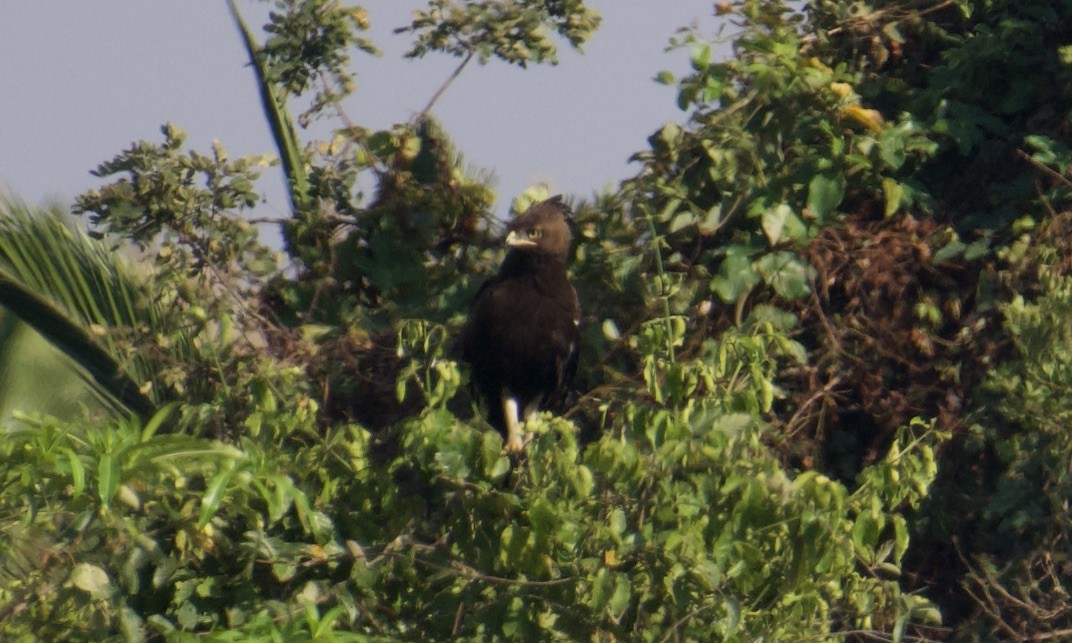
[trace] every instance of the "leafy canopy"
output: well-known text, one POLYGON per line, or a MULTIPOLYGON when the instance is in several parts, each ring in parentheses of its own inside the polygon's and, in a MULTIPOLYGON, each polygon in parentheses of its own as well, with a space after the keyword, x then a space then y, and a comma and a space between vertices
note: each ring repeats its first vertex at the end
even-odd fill
MULTIPOLYGON (((570 267, 586 310, 578 401, 564 417, 538 416, 524 458, 512 462, 473 406, 450 344, 474 291, 501 259, 488 209, 496 196, 485 173, 471 170, 430 113, 378 132, 348 118, 343 100, 356 89, 351 54, 374 53, 364 9, 331 0, 278 0, 260 33, 231 4, 290 190, 281 252, 266 247, 245 212, 258 201, 256 182, 271 160, 186 150, 181 128, 166 125, 162 143, 138 142, 97 169, 105 184, 76 201, 101 242, 37 230, 24 218, 0 229, 0 276, 37 297, 4 301, 37 327, 63 323, 53 340, 71 355, 100 357, 90 377, 132 415, 29 419, 0 443, 0 635, 54 638, 285 639, 825 640, 832 638, 931 639, 951 636, 1054 637, 1069 617, 1067 564, 1051 555, 1066 545, 1067 391, 1067 206, 1072 144, 1066 130, 1069 10, 1047 2, 811 2, 803 11, 777 0, 747 0, 715 7, 733 25, 732 56, 721 61, 709 36, 685 28, 672 41, 692 62, 685 77, 658 76, 677 87, 682 122, 663 124, 636 155, 638 173, 609 193, 575 203, 578 244, 570 267), (139 251, 153 266, 141 284, 106 266, 113 248, 139 251), (330 114, 338 126, 328 140, 301 143, 299 125, 330 114), (71 252, 40 252, 45 233, 71 252), (51 255, 83 257, 67 267, 51 255)), ((467 62, 554 63, 559 41, 578 49, 599 25, 599 14, 581 2, 433 0, 397 31, 411 35, 413 58, 443 52, 467 62)), ((535 188, 517 197, 517 209, 546 194, 535 188)))

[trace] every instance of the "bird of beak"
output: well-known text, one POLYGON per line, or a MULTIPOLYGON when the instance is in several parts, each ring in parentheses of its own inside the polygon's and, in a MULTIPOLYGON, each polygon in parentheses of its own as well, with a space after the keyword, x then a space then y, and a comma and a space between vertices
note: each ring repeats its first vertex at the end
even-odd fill
POLYGON ((510 231, 506 237, 505 244, 509 247, 533 247, 537 245, 536 242, 526 237, 521 235, 516 231, 510 231))

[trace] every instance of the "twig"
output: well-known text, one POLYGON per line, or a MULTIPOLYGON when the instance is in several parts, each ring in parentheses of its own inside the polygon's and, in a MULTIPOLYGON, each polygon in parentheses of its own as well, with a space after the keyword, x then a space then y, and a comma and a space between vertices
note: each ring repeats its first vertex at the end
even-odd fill
POLYGON ((452 636, 456 638, 459 634, 461 629, 461 622, 464 610, 465 602, 459 602, 456 612, 452 629, 452 636))
POLYGON ((663 638, 661 639, 661 643, 666 643, 677 634, 678 628, 695 616, 703 612, 716 606, 714 603, 702 606, 693 610, 674 623, 663 638))
POLYGON ((1030 640, 1035 641, 1040 641, 1066 637, 1072 635, 1072 628, 1065 628, 1067 629, 1056 630, 1049 632, 1033 635, 1030 640))
MULTIPOLYGON (((887 642, 891 642, 895 640, 891 634, 874 630, 844 630, 833 632, 832 634, 844 640, 857 637, 863 637, 871 640, 887 642)), ((925 643, 928 639, 920 637, 905 635, 900 640, 902 641, 916 643, 925 643)))
MULTIPOLYGON (((664 237, 658 235, 651 212, 646 212, 645 219, 648 225, 649 231, 652 236, 653 252, 655 261, 660 293, 663 305, 663 317, 667 334, 667 355, 670 363, 675 365, 676 361, 674 346, 673 329, 671 320, 670 299, 670 290, 662 259, 662 246, 664 242, 664 237)), ((676 209, 680 203, 680 199, 671 199, 665 211, 676 209)))
MULTIPOLYGON (((819 277, 809 275, 812 287, 812 296, 815 306, 815 310, 828 336, 833 343, 835 351, 840 354, 846 353, 838 340, 837 335, 823 308, 822 302, 819 296, 819 277)), ((825 274, 822 282, 823 292, 827 293, 825 274)))
POLYGON ((919 16, 922 16, 942 10, 951 6, 954 4, 953 0, 947 0, 944 2, 942 2, 932 7, 920 10, 918 13, 919 16))
MULTIPOLYGON (((357 128, 352 119, 350 118, 348 113, 342 105, 340 101, 334 101, 332 106, 336 113, 336 115, 346 128, 354 132, 357 128)), ((324 92, 326 93, 332 91, 329 80, 324 72, 320 72, 319 79, 324 92)))
POLYGON ((412 124, 417 124, 424 120, 435 104, 461 73, 475 55, 475 50, 471 49, 464 59, 459 65, 433 95, 427 104, 412 120, 412 124))
POLYGON ((253 218, 248 218, 244 219, 247 223, 256 224, 284 224, 289 222, 293 219, 288 218, 270 217, 257 217, 253 218))
POLYGON ((830 395, 837 386, 841 384, 842 380, 841 376, 837 375, 823 386, 823 388, 816 392, 800 405, 798 409, 786 424, 786 435, 791 437, 799 430, 793 428, 804 412, 815 402, 830 395))
POLYGON ((1068 187, 1072 188, 1072 180, 1035 159, 1021 149, 1017 149, 1016 152, 1019 157, 1038 169, 1063 183, 1068 187))
POLYGON ((547 580, 530 580, 512 579, 494 576, 482 572, 460 561, 452 560, 449 566, 435 563, 416 557, 415 562, 440 571, 451 572, 469 580, 477 580, 495 584, 534 587, 556 586, 573 582, 573 577, 547 580))
POLYGON ((993 622, 996 627, 1003 630, 1013 638, 1017 638, 1019 633, 1002 618, 1000 606, 994 598, 990 591, 990 586, 1000 589, 1000 586, 988 571, 980 564, 977 571, 975 566, 967 559, 960 546, 958 539, 954 538, 952 544, 957 555, 963 565, 970 573, 967 580, 963 580, 961 584, 966 592, 993 622), (969 582, 975 582, 985 596, 985 601, 974 593, 969 586, 969 582), (977 574, 982 574, 986 579, 986 584, 977 574))

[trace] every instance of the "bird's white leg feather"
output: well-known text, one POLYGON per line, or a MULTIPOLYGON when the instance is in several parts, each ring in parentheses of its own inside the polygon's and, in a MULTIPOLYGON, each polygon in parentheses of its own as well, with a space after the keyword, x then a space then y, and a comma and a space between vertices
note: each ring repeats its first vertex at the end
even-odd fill
POLYGON ((507 437, 504 449, 507 453, 519 453, 523 450, 524 444, 519 418, 519 406, 517 400, 504 391, 501 397, 507 432, 507 437))
POLYGON ((539 401, 534 401, 525 407, 523 411, 524 419, 525 422, 531 422, 536 417, 539 412, 539 401))

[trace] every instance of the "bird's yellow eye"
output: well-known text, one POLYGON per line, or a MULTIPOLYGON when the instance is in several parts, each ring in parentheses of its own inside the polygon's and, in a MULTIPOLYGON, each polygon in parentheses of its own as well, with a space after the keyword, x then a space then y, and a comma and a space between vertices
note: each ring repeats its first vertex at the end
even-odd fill
POLYGON ((539 239, 542 234, 542 230, 538 227, 532 228, 529 232, 529 237, 532 239, 539 239))

